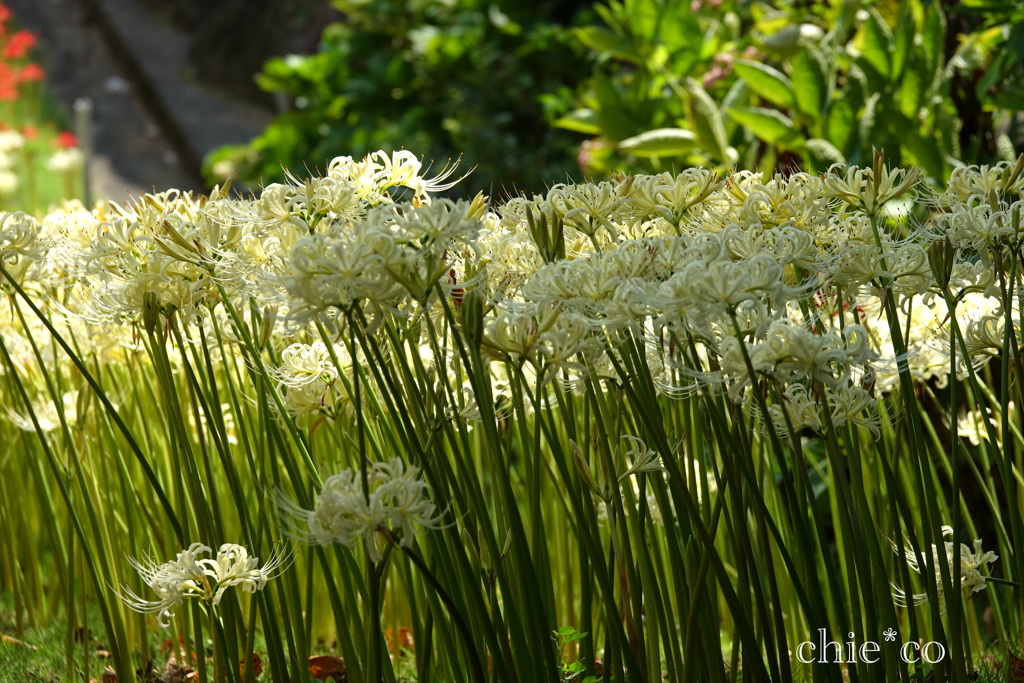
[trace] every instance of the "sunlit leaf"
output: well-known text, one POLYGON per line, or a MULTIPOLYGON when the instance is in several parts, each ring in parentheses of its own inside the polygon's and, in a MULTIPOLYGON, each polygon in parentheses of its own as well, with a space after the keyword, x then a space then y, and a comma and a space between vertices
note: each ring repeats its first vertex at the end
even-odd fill
POLYGON ((862 54, 866 62, 877 71, 879 75, 886 79, 890 78, 892 71, 892 54, 894 38, 891 31, 875 10, 869 10, 867 19, 863 28, 863 43, 862 54))
POLYGON ((589 135, 596 135, 600 133, 600 125, 598 124, 597 113, 592 109, 585 108, 575 110, 556 120, 553 124, 557 127, 575 131, 589 135))
POLYGON ((729 110, 729 115, 759 138, 769 143, 789 149, 803 144, 805 140, 803 135, 796 129, 791 119, 778 111, 764 108, 751 107, 747 108, 729 110))
POLYGON ((751 91, 768 101, 781 107, 789 109, 793 107, 793 84, 785 74, 767 65, 747 60, 739 60, 735 63, 734 72, 746 82, 751 91))
POLYGON ((828 95, 828 68, 825 58, 821 52, 815 48, 807 46, 792 59, 792 84, 796 108, 800 112, 815 119, 820 118, 828 95))
POLYGON ((825 120, 824 131, 827 138, 841 150, 849 150, 850 139, 853 135, 856 113, 850 100, 841 97, 832 104, 828 111, 828 116, 825 120))
POLYGON ((891 76, 894 81, 898 82, 903 75, 913 46, 916 29, 916 24, 909 4, 903 6, 894 34, 891 67, 891 76))
POLYGON ((619 148, 639 156, 673 156, 688 153, 696 146, 696 135, 691 131, 678 128, 663 128, 649 131, 629 138, 618 143, 619 148))
POLYGON ((686 81, 685 89, 688 95, 686 105, 689 118, 694 130, 696 138, 701 148, 719 161, 728 162, 731 158, 726 134, 720 111, 714 101, 697 81, 691 78, 686 81))
POLYGON ((814 171, 822 171, 828 169, 831 165, 839 163, 844 163, 846 159, 840 150, 830 142, 826 140, 818 138, 812 138, 806 142, 806 149, 808 160, 814 171))

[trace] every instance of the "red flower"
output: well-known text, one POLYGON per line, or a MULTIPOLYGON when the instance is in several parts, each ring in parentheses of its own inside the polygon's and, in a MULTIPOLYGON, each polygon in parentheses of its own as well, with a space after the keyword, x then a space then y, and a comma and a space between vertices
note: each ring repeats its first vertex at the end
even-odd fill
POLYGON ((25 125, 22 131, 22 137, 27 140, 31 140, 35 139, 38 135, 38 131, 36 127, 32 125, 25 125))
POLYGON ((29 63, 24 65, 21 69, 18 77, 21 82, 35 82, 42 81, 45 75, 45 71, 36 63, 29 63))
POLYGON ((0 24, 4 23, 11 17, 11 13, 9 9, 4 5, 0 2, 0 24))
POLYGON ((68 131, 64 131, 59 133, 56 139, 56 143, 57 147, 63 149, 78 147, 78 139, 74 133, 68 131))
POLYGON ((17 88, 18 82, 18 74, 5 63, 0 60, 0 101, 16 101, 18 98, 18 92, 17 88))
POLYGON ((3 52, 3 56, 8 59, 18 59, 24 57, 28 52, 36 43, 36 36, 28 30, 20 30, 12 35, 3 52))

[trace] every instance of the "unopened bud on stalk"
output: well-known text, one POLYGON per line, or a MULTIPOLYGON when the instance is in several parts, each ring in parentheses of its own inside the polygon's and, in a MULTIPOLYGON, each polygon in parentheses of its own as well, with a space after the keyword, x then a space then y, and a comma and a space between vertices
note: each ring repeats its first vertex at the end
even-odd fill
POLYGON ((550 219, 541 212, 537 218, 532 210, 527 212, 526 216, 530 232, 540 254, 546 263, 551 263, 565 259, 564 228, 564 222, 562 217, 556 215, 553 210, 550 219))
POLYGON ((259 331, 257 341, 258 348, 265 348, 271 337, 275 328, 277 316, 277 306, 272 307, 268 305, 263 309, 259 327, 259 331))
POLYGON ((955 248, 947 236, 943 241, 932 244, 928 251, 928 260, 931 271, 938 285, 944 290, 947 288, 951 278, 954 262, 955 248))
POLYGON ((143 299, 143 308, 142 315, 143 327, 148 334, 154 334, 158 326, 160 313, 158 295, 154 292, 150 291, 145 293, 143 299))
POLYGON ((489 200, 482 192, 478 192, 476 196, 472 199, 467 215, 482 221, 486 214, 489 200))
POLYGON ((596 494, 601 495, 600 490, 595 481, 591 470, 584 458, 582 453, 577 445, 574 441, 570 440, 571 449, 572 449, 574 465, 588 487, 596 494))
POLYGON ((1016 163, 1012 168, 1007 167, 1003 173, 1002 182, 1002 186, 1004 193, 1019 181, 1018 180, 1024 172, 1024 154, 1018 156, 1016 163))
POLYGON ((482 301, 478 292, 474 289, 470 289, 463 294, 461 309, 463 335, 470 348, 476 350, 480 348, 484 334, 484 317, 482 301))

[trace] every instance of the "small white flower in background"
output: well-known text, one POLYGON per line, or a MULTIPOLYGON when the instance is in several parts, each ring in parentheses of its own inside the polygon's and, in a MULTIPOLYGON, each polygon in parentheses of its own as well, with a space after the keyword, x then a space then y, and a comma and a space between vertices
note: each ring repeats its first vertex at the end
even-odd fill
POLYGON ((10 406, 5 406, 5 417, 22 431, 35 432, 37 422, 39 431, 48 433, 61 427, 61 412, 67 424, 73 424, 77 421, 78 391, 64 393, 62 399, 62 408, 60 413, 54 402, 48 397, 35 401, 29 407, 30 414, 23 414, 16 411, 10 406), (37 420, 35 424, 31 418, 33 414, 37 420))
POLYGON ((174 615, 171 610, 187 598, 197 598, 210 605, 217 606, 227 588, 237 585, 250 594, 263 588, 268 580, 280 574, 292 558, 288 550, 276 550, 261 568, 257 557, 251 557, 243 546, 228 543, 221 546, 215 559, 206 558, 200 559, 202 555, 212 553, 212 549, 200 543, 193 543, 173 560, 157 565, 152 559, 138 560, 129 557, 129 561, 139 573, 143 580, 158 596, 159 600, 147 600, 138 596, 130 589, 122 585, 117 595, 129 608, 142 613, 158 613, 160 626, 166 628, 174 615))
POLYGON ((5 130, 0 130, 0 152, 9 153, 23 147, 24 143, 24 137, 15 130, 7 129, 5 130))
POLYGON ((359 470, 347 468, 327 479, 312 510, 305 510, 283 496, 278 499, 286 518, 285 523, 291 535, 299 541, 311 545, 329 545, 337 542, 352 550, 361 539, 370 558, 377 563, 383 557, 376 544, 375 534, 383 529, 402 530, 400 545, 411 548, 415 532, 414 525, 435 529, 445 512, 438 512, 430 498, 431 488, 420 476, 420 468, 407 466, 399 457, 383 462, 374 463, 368 473, 369 497, 363 489, 359 470))
POLYGON ((4 194, 12 192, 18 188, 19 182, 18 176, 14 173, 4 168, 0 168, 0 194, 4 194))
POLYGON ((83 152, 78 147, 69 147, 71 148, 59 149, 54 152, 47 162, 47 167, 51 170, 57 173, 63 173, 71 171, 81 167, 84 160, 83 152))
MULTIPOLYGON (((962 590, 966 592, 968 597, 985 589, 986 580, 979 570, 984 566, 995 562, 999 557, 992 552, 982 550, 980 539, 973 539, 973 550, 965 544, 960 544, 960 560, 959 583, 962 590)), ((897 604, 901 606, 924 604, 928 598, 927 593, 916 593, 908 596, 902 588, 892 583, 893 597, 897 604)), ((917 555, 910 546, 909 539, 905 539, 904 553, 908 566, 919 575, 926 560, 924 555, 917 555)), ((934 569, 939 599, 944 599, 940 565, 941 557, 938 547, 932 544, 932 565, 934 569)), ((956 547, 953 542, 947 540, 944 544, 945 560, 955 582, 958 578, 953 566, 956 547)), ((942 536, 953 536, 953 529, 949 526, 941 526, 942 536)), ((890 539, 890 544, 894 552, 899 554, 899 547, 890 539)))

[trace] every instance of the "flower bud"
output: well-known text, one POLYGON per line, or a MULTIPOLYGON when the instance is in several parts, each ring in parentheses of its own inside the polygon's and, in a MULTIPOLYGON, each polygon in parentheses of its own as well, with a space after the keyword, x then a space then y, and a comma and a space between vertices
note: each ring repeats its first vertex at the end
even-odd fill
POLYGON ((583 480, 592 491, 600 496, 601 494, 599 487, 597 485, 590 468, 583 456, 582 452, 574 441, 570 440, 570 444, 572 451, 574 464, 576 468, 583 480))

